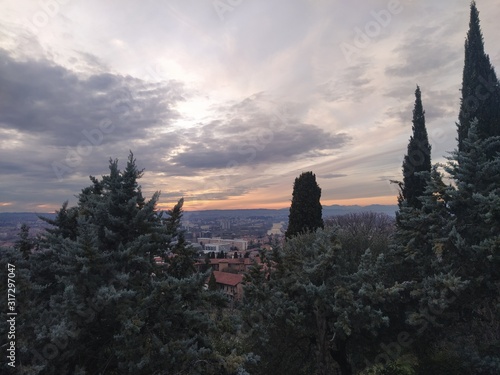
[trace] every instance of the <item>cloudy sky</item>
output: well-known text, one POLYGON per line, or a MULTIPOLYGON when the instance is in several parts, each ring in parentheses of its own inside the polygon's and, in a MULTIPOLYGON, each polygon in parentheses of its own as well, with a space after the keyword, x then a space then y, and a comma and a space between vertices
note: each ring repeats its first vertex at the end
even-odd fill
MULTIPOLYGON (((397 190, 388 180, 400 178, 402 161, 411 131, 411 118, 416 85, 420 84, 434 162, 444 161, 443 157, 457 146, 455 122, 458 116, 464 40, 468 28, 469 2, 465 0, 350 0, 105 0, 70 0, 0 1, 0 211, 52 212, 66 200, 75 203, 75 195, 91 183, 87 176, 107 174, 109 158, 118 159, 123 169, 130 149, 145 172, 141 183, 146 196, 161 190, 160 207, 169 207, 182 196, 186 199, 185 209, 280 208, 289 206, 293 181, 302 172, 313 170, 322 189, 322 204, 396 204, 397 190)), ((497 70, 500 65, 500 44, 496 41, 500 11, 497 0, 477 0, 487 52, 497 70)))

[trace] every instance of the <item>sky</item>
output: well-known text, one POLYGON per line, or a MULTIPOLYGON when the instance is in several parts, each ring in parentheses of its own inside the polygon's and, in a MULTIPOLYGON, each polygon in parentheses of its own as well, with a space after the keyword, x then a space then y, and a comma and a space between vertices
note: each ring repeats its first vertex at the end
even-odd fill
MULTIPOLYGON (((186 210, 253 208, 288 208, 295 178, 303 172, 313 171, 322 190, 321 204, 396 204, 398 190, 390 181, 401 179, 401 165, 409 141, 416 85, 420 85, 433 162, 442 162, 455 147, 465 39, 469 20, 469 1, 461 0, 239 0, 85 0, 0 1, 0 212, 54 212, 67 199, 73 206, 80 191, 90 184, 89 175, 100 177, 109 173, 109 159, 118 159, 119 167, 124 170, 130 150, 145 173, 140 181, 145 198, 160 190, 159 208, 170 208, 183 196, 186 210)), ((500 10, 497 0, 477 0, 486 51, 495 67, 500 67, 500 44, 496 40, 500 10)))

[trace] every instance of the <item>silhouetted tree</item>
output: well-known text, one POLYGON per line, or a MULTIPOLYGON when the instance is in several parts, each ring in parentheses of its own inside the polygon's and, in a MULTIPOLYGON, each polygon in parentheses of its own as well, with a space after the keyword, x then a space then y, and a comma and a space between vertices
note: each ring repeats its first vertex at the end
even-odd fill
MULTIPOLYGON (((481 138, 500 135, 500 87, 494 67, 491 65, 489 57, 485 52, 482 33, 480 28, 479 13, 477 9, 475 1, 472 1, 470 9, 470 18, 469 29, 465 44, 465 53, 462 86, 461 90, 462 94, 459 117, 458 130, 458 147, 459 151, 463 150, 464 144, 464 140, 468 135, 471 124, 474 119, 478 120, 477 129, 476 133, 481 138)), ((500 150, 498 147, 495 152, 500 150)))
POLYGON ((310 231, 315 231, 316 229, 324 227, 322 216, 322 207, 320 202, 321 194, 321 189, 317 184, 315 175, 311 172, 305 172, 295 179, 293 190, 293 195, 290 209, 288 227, 285 237, 290 238, 298 234, 310 231))
POLYGON ((431 172, 431 147, 429 143, 425 122, 425 112, 422 104, 420 88, 417 86, 415 93, 415 104, 414 104, 412 125, 413 134, 410 138, 407 153, 404 158, 403 165, 403 180, 401 188, 401 193, 398 200, 400 209, 405 205, 408 207, 421 208, 422 204, 419 198, 423 195, 427 184, 426 177, 422 172, 431 172))
POLYGON ((31 238, 30 240, 29 233, 30 228, 27 224, 23 223, 18 234, 19 239, 16 242, 14 246, 23 256, 24 259, 28 259, 34 246, 34 243, 31 238))

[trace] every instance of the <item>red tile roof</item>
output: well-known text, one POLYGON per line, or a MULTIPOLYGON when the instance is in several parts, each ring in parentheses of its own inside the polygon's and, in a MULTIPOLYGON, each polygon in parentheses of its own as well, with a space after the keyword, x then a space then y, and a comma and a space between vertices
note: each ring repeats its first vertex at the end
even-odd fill
POLYGON ((243 279, 243 275, 241 274, 235 274, 219 271, 213 271, 217 283, 218 283, 226 285, 235 286, 240 283, 241 283, 243 279))

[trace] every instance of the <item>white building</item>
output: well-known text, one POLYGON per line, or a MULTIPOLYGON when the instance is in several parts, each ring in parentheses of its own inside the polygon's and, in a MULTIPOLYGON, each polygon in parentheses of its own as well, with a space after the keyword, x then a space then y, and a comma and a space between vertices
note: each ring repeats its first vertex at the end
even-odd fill
POLYGON ((212 244, 229 244, 229 248, 233 247, 237 248, 238 251, 246 251, 248 247, 248 243, 246 240, 240 239, 233 239, 211 238, 205 238, 201 237, 197 239, 198 243, 203 243, 203 245, 212 244))
POLYGON ((206 254, 207 253, 213 252, 218 253, 222 251, 222 252, 227 253, 230 251, 231 246, 230 244, 220 243, 212 243, 214 244, 207 243, 209 244, 204 243, 204 248, 203 252, 206 254))

